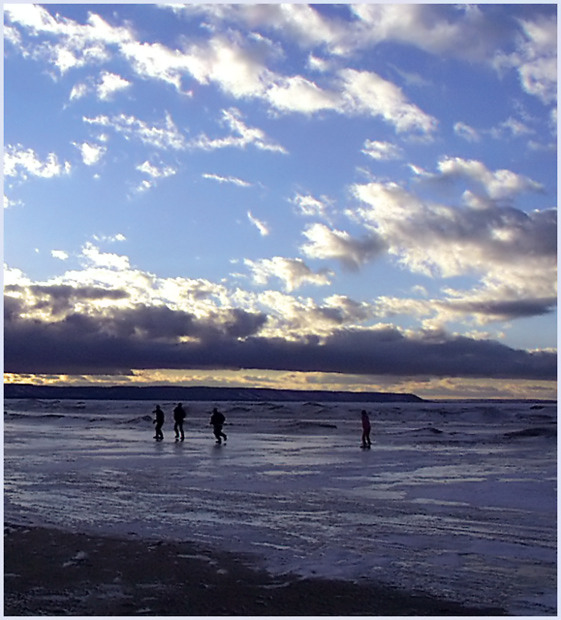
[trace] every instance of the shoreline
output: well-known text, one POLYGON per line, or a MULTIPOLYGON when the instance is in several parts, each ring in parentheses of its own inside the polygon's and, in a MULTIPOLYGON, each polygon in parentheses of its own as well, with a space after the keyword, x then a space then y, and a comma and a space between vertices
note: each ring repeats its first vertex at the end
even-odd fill
POLYGON ((350 616, 496 616, 509 615, 502 609, 487 607, 475 608, 425 594, 404 592, 383 584, 314 578, 302 578, 293 574, 276 576, 253 566, 250 558, 184 541, 175 542, 117 538, 69 532, 46 527, 4 524, 4 616, 50 615, 117 616, 141 615, 150 616, 350 616))

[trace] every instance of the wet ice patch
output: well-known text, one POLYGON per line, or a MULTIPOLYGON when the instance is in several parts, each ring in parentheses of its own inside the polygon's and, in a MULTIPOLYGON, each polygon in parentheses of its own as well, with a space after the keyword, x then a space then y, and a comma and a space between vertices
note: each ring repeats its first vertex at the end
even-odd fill
MULTIPOLYGON (((467 604, 503 606, 510 612, 555 613, 556 571, 556 418, 554 405, 537 410, 524 403, 461 403, 375 404, 371 408, 373 449, 360 451, 360 406, 329 403, 223 403, 220 407, 227 415, 228 446, 217 451, 209 422, 212 403, 189 403, 183 443, 174 443, 171 418, 172 403, 160 403, 168 414, 162 442, 153 442, 152 402, 89 401, 84 403, 7 401, 5 419, 5 520, 13 523, 50 524, 71 530, 160 541, 190 540, 234 552, 253 553, 258 563, 277 574, 378 580, 393 585, 457 599, 467 604)), ((87 562, 74 556, 69 562, 87 562)))

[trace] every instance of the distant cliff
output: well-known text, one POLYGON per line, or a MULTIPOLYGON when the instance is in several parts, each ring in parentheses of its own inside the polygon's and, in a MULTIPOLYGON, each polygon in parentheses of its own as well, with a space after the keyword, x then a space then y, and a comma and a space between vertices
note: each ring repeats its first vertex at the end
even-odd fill
POLYGON ((422 402, 421 398, 413 394, 376 392, 348 392, 319 390, 309 391, 256 388, 159 386, 147 386, 143 387, 123 386, 102 387, 98 386, 39 386, 27 384, 4 384, 4 399, 15 398, 69 399, 84 400, 137 400, 170 401, 281 401, 303 402, 422 402))

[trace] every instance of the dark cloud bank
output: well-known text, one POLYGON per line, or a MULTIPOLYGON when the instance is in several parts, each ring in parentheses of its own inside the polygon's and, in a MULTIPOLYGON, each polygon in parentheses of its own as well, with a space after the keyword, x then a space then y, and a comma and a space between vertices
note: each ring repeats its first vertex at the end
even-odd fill
POLYGON ((340 329, 323 338, 311 335, 299 341, 257 336, 267 319, 266 315, 238 310, 221 310, 203 319, 164 307, 140 306, 99 315, 68 313, 60 320, 52 321, 22 318, 20 301, 7 296, 5 306, 5 371, 14 373, 73 374, 127 374, 133 369, 261 369, 423 377, 429 376, 516 379, 556 380, 557 358, 554 352, 533 352, 513 349, 498 342, 430 332, 409 338, 393 327, 380 330, 340 329), (189 342, 179 342, 179 337, 191 337, 189 342))

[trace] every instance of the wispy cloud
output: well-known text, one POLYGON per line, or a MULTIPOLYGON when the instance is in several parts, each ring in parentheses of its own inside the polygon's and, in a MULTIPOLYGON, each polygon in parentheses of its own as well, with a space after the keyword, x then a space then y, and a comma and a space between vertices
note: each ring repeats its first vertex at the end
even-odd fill
POLYGON ((131 87, 132 83, 118 75, 107 71, 102 71, 97 81, 91 80, 87 82, 81 82, 74 85, 69 96, 70 101, 80 100, 92 91, 100 101, 108 101, 112 99, 116 93, 123 91, 131 87))
POLYGON ((364 144, 363 153, 376 160, 384 160, 401 159, 404 155, 403 150, 398 146, 389 142, 370 140, 367 139, 364 144))
POLYGON ((236 177, 230 176, 225 177, 217 174, 211 173, 203 173, 202 177, 206 179, 213 180, 219 183, 223 183, 232 184, 241 187, 251 187, 252 183, 248 182, 236 177))
POLYGON ((222 124, 226 125, 232 133, 226 137, 212 139, 202 134, 188 143, 191 148, 199 148, 208 151, 225 148, 245 148, 250 145, 255 147, 260 150, 276 152, 286 154, 286 149, 266 136, 265 132, 258 128, 250 127, 243 122, 241 112, 235 108, 222 111, 222 124))
POLYGON ((173 176, 177 173, 177 169, 171 166, 161 165, 156 165, 147 160, 135 167, 137 170, 147 176, 148 178, 141 181, 136 187, 136 192, 144 192, 153 188, 158 180, 173 176))
POLYGON ((454 132, 459 136, 469 142, 479 142, 481 138, 480 134, 477 130, 465 123, 461 122, 454 123, 454 132))
POLYGON ((186 148, 186 143, 183 135, 176 126, 170 114, 166 113, 164 120, 156 124, 150 124, 133 116, 122 113, 110 117, 106 115, 99 115, 95 117, 83 117, 83 121, 87 124, 110 128, 117 133, 124 135, 127 139, 134 138, 146 144, 163 150, 167 149, 180 150, 186 148))
POLYGON ((142 172, 153 179, 165 178, 176 174, 177 170, 170 166, 157 166, 148 161, 146 161, 136 167, 140 172, 142 172))
POLYGON ((323 196, 319 199, 309 194, 296 193, 294 197, 289 201, 295 205, 298 213, 308 217, 319 217, 324 218, 327 216, 327 212, 332 202, 328 198, 323 196))
POLYGON ((249 221, 256 227, 259 232, 261 236, 268 236, 270 233, 270 229, 268 225, 264 222, 258 219, 253 215, 251 211, 248 211, 247 214, 249 221))

